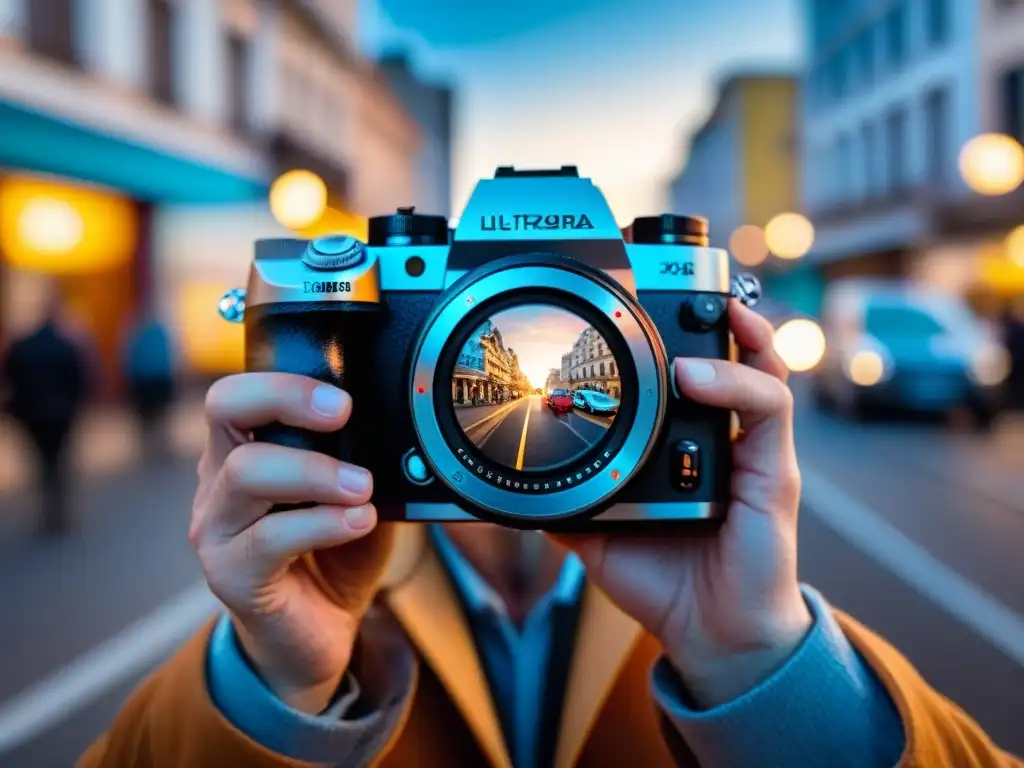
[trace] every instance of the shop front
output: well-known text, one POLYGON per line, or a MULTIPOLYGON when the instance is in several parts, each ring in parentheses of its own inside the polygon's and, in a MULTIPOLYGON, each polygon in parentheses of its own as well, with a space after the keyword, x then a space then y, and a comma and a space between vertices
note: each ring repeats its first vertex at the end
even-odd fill
POLYGON ((0 343, 30 330, 41 318, 52 295, 60 296, 66 315, 92 363, 98 398, 114 398, 121 389, 121 349, 133 320, 158 299, 163 287, 153 280, 152 226, 161 205, 185 200, 204 205, 265 198, 268 182, 257 174, 249 178, 114 135, 0 101, 0 343))

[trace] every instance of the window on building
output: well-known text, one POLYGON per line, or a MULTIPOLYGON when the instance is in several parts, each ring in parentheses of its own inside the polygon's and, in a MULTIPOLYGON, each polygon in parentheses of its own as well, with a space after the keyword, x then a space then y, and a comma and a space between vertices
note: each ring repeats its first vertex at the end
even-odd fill
POLYGON ((609 372, 611 376, 615 376, 616 375, 615 364, 614 362, 610 362, 609 365, 609 372))
POLYGON ((907 184, 907 159, 906 134, 907 114, 905 108, 898 107, 891 109, 886 118, 886 152, 888 191, 893 193, 903 190, 907 184))
POLYGON ((595 372, 595 367, 592 363, 590 366, 590 376, 593 377, 596 375, 595 372))
POLYGON ((945 86, 931 90, 926 94, 924 103, 925 139, 926 144, 925 153, 927 178, 932 181, 941 181, 947 176, 947 157, 950 145, 949 122, 950 118, 949 103, 949 91, 945 86))
POLYGON ((860 127, 861 159, 860 165, 863 169, 863 185, 865 198, 872 198, 877 191, 878 185, 875 171, 877 160, 877 151, 874 124, 866 122, 860 127))
POLYGON ((73 0, 33 0, 26 3, 28 10, 28 33, 29 45, 34 52, 72 66, 77 66, 79 62, 75 44, 75 16, 73 0))
POLYGON ((1024 64, 1003 74, 1000 80, 1000 91, 1002 127, 1003 132, 1013 137, 1024 143, 1024 64))
POLYGON ((604 362, 599 363, 599 373, 602 377, 606 375, 606 367, 604 362))
POLYGON ((230 108, 229 123, 232 130, 241 134, 247 134, 250 127, 248 111, 249 97, 249 41, 245 36, 234 30, 230 30, 227 35, 228 68, 227 93, 230 108))
POLYGON ((907 34, 906 13, 903 5, 899 4, 889 12, 885 19, 885 33, 887 56, 890 67, 895 69, 901 67, 907 58, 907 34))
POLYGON ((154 99, 161 103, 171 106, 175 104, 174 83, 174 9, 171 0, 148 0, 148 30, 149 80, 150 92, 154 99))
POLYGON ((940 45, 945 43, 949 37, 950 27, 950 17, 951 7, 950 0, 926 0, 925 6, 926 20, 926 33, 928 42, 932 45, 940 45))
POLYGON ((851 137, 845 133, 837 137, 835 150, 836 156, 836 161, 834 185, 834 198, 836 202, 845 202, 849 197, 853 172, 852 143, 851 137))

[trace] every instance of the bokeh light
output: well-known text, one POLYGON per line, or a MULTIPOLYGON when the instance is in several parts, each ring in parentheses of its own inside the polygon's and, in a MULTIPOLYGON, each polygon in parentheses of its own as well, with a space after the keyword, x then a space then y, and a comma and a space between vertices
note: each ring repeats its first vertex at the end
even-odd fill
POLYGON ((800 258, 810 251, 815 239, 815 233, 813 225, 807 218, 800 214, 790 212, 777 215, 764 227, 765 239, 770 252, 783 259, 796 259, 800 258))
POLYGON ((323 180, 313 172, 306 170, 292 170, 282 175, 272 184, 269 195, 269 201, 272 214, 281 225, 293 230, 300 230, 311 226, 317 222, 327 209, 327 187, 323 180))
POLYGON ((737 228, 729 238, 729 249, 734 259, 741 265, 751 267, 759 265, 767 259, 769 251, 764 232, 761 228, 753 225, 744 225, 737 228))
POLYGON ((885 369, 884 363, 880 355, 872 350, 860 350, 849 360, 848 371, 849 378, 856 385, 868 387, 877 384, 883 377, 885 369))
POLYGON ((1024 269, 1024 225, 1020 225, 1007 236, 1005 243, 1005 247, 1006 253, 1011 262, 1024 269))
POLYGON ((825 337, 817 323, 808 319, 794 319, 785 323, 775 331, 773 345, 776 351, 790 370, 794 372, 803 372, 811 370, 819 363, 825 352, 825 337))
POLYGON ((1006 194, 1018 188, 1024 180, 1024 147, 1012 137, 1001 134, 990 133, 977 136, 969 140, 962 149, 959 158, 960 171, 964 180, 971 189, 982 195, 995 196, 1006 194))
POLYGON ((83 239, 85 226, 80 213, 67 201, 49 197, 39 197, 26 202, 18 217, 17 229, 19 241, 27 248, 46 253, 68 253, 77 247, 83 239))

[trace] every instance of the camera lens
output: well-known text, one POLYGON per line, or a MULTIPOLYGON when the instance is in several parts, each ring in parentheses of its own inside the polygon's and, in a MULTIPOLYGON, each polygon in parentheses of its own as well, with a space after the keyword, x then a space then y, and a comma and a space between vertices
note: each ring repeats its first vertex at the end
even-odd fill
POLYGON ((549 475, 576 464, 605 439, 618 414, 622 392, 621 367, 603 334, 579 315, 556 305, 524 304, 499 310, 476 324, 461 346, 451 377, 451 394, 458 427, 488 463, 516 472, 549 475))

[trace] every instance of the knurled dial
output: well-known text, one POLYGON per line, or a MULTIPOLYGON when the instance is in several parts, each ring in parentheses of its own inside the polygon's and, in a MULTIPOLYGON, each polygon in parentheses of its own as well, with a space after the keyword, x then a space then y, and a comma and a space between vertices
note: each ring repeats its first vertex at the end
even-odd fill
POLYGON ((365 256, 365 245, 359 240, 353 237, 345 235, 331 235, 311 240, 307 245, 302 257, 302 261, 313 269, 324 270, 339 270, 353 267, 361 263, 365 256))

